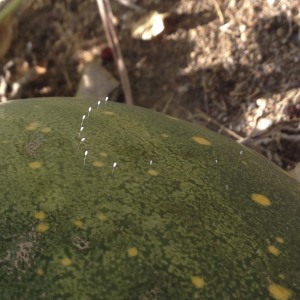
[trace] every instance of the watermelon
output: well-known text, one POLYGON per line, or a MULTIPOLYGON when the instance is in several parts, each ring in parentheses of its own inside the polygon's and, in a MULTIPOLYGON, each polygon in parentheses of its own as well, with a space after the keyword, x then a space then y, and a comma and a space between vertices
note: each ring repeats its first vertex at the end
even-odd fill
POLYGON ((138 107, 132 107, 103 100, 65 98, 14 100, 0 105, 1 148, 0 185, 0 283, 1 299, 189 299, 274 299, 279 300, 300 299, 300 185, 271 162, 247 148, 200 126, 138 107))

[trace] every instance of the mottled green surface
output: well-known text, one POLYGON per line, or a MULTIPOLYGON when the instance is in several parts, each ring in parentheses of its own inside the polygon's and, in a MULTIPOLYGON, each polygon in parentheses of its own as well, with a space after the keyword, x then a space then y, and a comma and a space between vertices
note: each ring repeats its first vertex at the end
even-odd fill
POLYGON ((0 149, 0 283, 1 299, 224 299, 300 299, 300 186, 267 160, 236 144, 197 125, 169 118, 151 111, 103 101, 98 109, 95 102, 70 99, 14 101, 0 106, 0 126, 1 130, 0 149), (253 194, 264 195, 271 205, 264 206, 250 199, 253 194), (93 107, 89 117, 83 121, 84 129, 78 139, 82 115, 87 114, 89 106, 93 107), (206 139, 211 145, 200 145, 193 140, 194 136, 206 139), (82 137, 87 139, 78 147, 82 137), (93 166, 95 161, 103 167, 93 166), (84 162, 84 151, 88 152, 84 162))

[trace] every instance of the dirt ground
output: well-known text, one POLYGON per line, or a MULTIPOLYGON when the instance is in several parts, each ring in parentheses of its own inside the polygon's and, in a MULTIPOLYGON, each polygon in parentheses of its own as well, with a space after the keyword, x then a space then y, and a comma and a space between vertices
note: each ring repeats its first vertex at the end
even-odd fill
MULTIPOLYGON (((110 0, 118 39, 127 68, 133 95, 134 104, 146 107, 194 122, 201 123, 210 128, 251 147, 265 155, 283 168, 293 168, 300 159, 300 0, 167 0, 110 0), (162 33, 148 40, 133 38, 131 32, 132 25, 142 17, 149 15, 153 11, 165 14, 163 19, 164 29, 162 33), (121 4, 129 1, 134 7, 121 4)), ((0 60, 1 70, 0 94, 2 102, 18 98, 58 96, 74 96, 77 90, 83 67, 89 56, 98 57, 106 69, 118 78, 118 71, 107 47, 107 42, 96 2, 92 0, 37 0, 28 2, 15 17, 14 24, 13 40, 10 48, 0 60)), ((124 101, 122 93, 117 100, 124 101)))

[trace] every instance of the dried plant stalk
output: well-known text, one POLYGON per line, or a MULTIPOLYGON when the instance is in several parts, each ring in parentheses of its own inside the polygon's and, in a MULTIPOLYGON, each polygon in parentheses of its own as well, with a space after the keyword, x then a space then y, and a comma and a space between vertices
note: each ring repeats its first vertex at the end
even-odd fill
POLYGON ((120 77, 121 83, 122 84, 125 97, 126 104, 132 105, 133 103, 132 91, 131 90, 130 83, 125 63, 122 54, 116 32, 114 26, 112 22, 113 18, 113 14, 109 0, 97 0, 99 11, 102 21, 105 33, 109 46, 113 52, 114 58, 116 62, 120 77))

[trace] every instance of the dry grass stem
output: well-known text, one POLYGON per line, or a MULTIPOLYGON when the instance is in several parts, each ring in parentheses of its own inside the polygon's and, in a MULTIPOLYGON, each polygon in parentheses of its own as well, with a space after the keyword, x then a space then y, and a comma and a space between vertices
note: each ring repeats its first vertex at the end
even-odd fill
POLYGON ((118 38, 114 26, 113 21, 114 17, 112 11, 109 0, 97 0, 97 2, 104 29, 107 40, 110 47, 112 49, 119 73, 124 93, 125 99, 126 104, 133 105, 133 100, 130 83, 125 63, 122 54, 119 44, 118 38))

